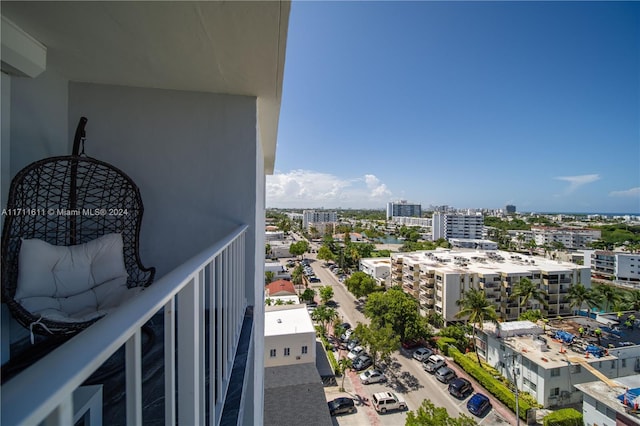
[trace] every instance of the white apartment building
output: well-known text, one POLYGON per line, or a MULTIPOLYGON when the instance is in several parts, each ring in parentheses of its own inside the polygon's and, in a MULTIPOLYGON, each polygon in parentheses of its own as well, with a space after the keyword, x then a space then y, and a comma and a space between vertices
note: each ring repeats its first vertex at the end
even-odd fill
POLYGON ((591 382, 578 384, 574 386, 583 393, 582 411, 584 424, 588 426, 634 426, 640 424, 640 375, 621 377, 614 380, 621 386, 611 386, 599 380, 591 382))
POLYGON ((311 225, 318 228, 319 224, 333 223, 337 223, 337 211, 332 211, 304 210, 303 212, 302 225, 303 229, 308 230, 311 225))
POLYGON ((411 217, 403 216, 395 216, 391 218, 392 223, 399 225, 420 227, 425 228, 431 228, 433 222, 432 218, 411 217))
POLYGON ((265 345, 264 362, 265 368, 272 367, 316 362, 316 332, 309 314, 305 305, 296 305, 265 306, 265 345))
POLYGON ((498 250, 498 243, 490 240, 482 239, 468 239, 456 238, 452 238, 448 240, 452 247, 457 248, 475 249, 482 250, 498 250))
POLYGON ((389 287, 391 282, 391 258, 366 258, 360 259, 359 266, 359 270, 374 278, 379 286, 389 287))
POLYGON ((519 321, 500 323, 499 327, 492 323, 485 323, 482 330, 478 330, 476 341, 479 355, 496 368, 513 383, 513 372, 516 368, 518 389, 530 393, 543 407, 558 407, 579 403, 584 399, 577 384, 592 382, 595 378, 612 388, 620 385, 616 378, 635 375, 640 369, 640 331, 636 322, 632 331, 623 326, 627 313, 620 321, 615 314, 598 317, 594 319, 583 317, 570 317, 559 320, 553 319, 546 324, 535 324, 529 321, 519 321), (594 332, 597 328, 601 330, 600 345, 594 332), (569 337, 558 338, 557 331, 569 337))
POLYGON ((410 203, 405 200, 397 200, 399 201, 391 202, 387 203, 387 212, 386 216, 388 220, 398 216, 405 217, 421 217, 422 213, 422 208, 420 204, 410 203))
POLYGON ((640 253, 627 253, 610 251, 596 250, 591 252, 591 266, 592 274, 596 277, 613 280, 622 284, 627 284, 635 286, 640 286, 640 253))
POLYGON ((441 238, 450 239, 450 238, 473 239, 484 239, 486 236, 484 225, 484 219, 482 214, 478 213, 470 215, 466 214, 442 213, 434 213, 432 219, 432 240, 435 241, 441 238))
POLYGON ((291 241, 270 241, 269 244, 271 250, 270 257, 275 258, 283 258, 294 257, 289 250, 292 243, 291 241))
POLYGON ((284 231, 279 230, 281 231, 266 231, 265 234, 265 241, 268 243, 274 241, 281 241, 285 240, 284 231))
POLYGON ((487 298, 494 303, 497 313, 505 320, 516 320, 522 311, 530 309, 540 309, 548 316, 567 315, 571 314, 568 297, 569 288, 574 284, 581 283, 587 287, 591 285, 590 271, 588 267, 566 262, 553 261, 544 258, 500 251, 452 250, 440 249, 438 250, 391 254, 391 285, 400 285, 407 292, 419 300, 423 314, 440 313, 447 322, 460 321, 455 316, 459 311, 458 301, 463 297, 464 291, 470 288, 483 289, 487 298), (536 301, 530 300, 526 306, 520 307, 519 301, 510 299, 512 288, 521 278, 527 278, 547 293, 546 300, 549 306, 547 310, 536 301))
POLYGON ((566 249, 584 249, 588 248, 589 244, 601 238, 601 231, 596 229, 572 228, 538 227, 532 227, 531 229, 537 246, 552 246, 556 243, 562 243, 566 249))

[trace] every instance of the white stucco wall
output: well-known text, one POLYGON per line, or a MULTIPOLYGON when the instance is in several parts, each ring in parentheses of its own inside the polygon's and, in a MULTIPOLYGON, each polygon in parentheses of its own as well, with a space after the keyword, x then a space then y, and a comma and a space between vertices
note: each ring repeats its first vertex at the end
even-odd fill
MULTIPOLYGON (((88 117, 86 150, 87 154, 119 167, 135 181, 140 188, 145 210, 141 233, 141 257, 145 266, 155 266, 160 277, 210 245, 242 223, 252 226, 247 235, 247 255, 250 259, 254 257, 256 212, 256 121, 255 98, 179 91, 147 89, 79 83, 71 83, 69 93, 69 123, 75 123, 81 115, 88 117)), ((255 268, 251 265, 248 277, 253 277, 255 268)))

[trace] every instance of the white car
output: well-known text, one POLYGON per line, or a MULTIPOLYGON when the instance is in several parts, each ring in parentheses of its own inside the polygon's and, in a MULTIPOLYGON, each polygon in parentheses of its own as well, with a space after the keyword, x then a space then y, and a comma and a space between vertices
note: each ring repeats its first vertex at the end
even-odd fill
POLYGON ((365 354, 365 348, 361 346, 356 346, 347 354, 348 359, 354 360, 361 355, 365 354))
POLYGON ((372 369, 366 371, 359 376, 362 384, 368 384, 382 382, 386 381, 386 376, 380 370, 376 369, 372 369))
POLYGON ((421 362, 429 358, 433 353, 433 351, 427 348, 422 347, 417 349, 413 352, 413 353, 412 357, 417 360, 421 362))

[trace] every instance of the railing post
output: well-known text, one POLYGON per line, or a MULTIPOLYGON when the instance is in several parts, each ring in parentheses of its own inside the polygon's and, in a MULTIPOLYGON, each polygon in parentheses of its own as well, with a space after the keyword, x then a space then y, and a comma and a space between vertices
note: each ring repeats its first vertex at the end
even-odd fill
POLYGON ((65 398, 63 402, 54 409, 47 417, 44 422, 45 426, 63 426, 73 424, 73 406, 72 395, 70 394, 65 398))
POLYGON ((178 380, 178 401, 177 408, 179 425, 201 425, 200 412, 200 380, 199 339, 198 310, 199 288, 194 277, 178 295, 177 305, 178 339, 178 366, 177 370, 178 380))
POLYGON ((139 328, 127 341, 125 346, 126 384, 126 419, 127 425, 136 426, 142 424, 142 384, 141 361, 141 332, 139 328))
POLYGON ((175 316, 175 296, 164 306, 164 366, 165 388, 165 425, 175 426, 176 422, 176 376, 175 371, 176 363, 175 316))

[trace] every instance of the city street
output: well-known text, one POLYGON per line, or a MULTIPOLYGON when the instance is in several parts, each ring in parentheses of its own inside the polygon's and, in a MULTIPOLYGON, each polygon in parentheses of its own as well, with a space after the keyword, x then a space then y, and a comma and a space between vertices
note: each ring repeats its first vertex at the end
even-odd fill
MULTIPOLYGON (((368 385, 362 385, 356 372, 349 372, 345 381, 345 392, 341 393, 334 389, 326 389, 328 400, 341 396, 351 396, 358 401, 367 397, 370 405, 360 404, 357 414, 337 416, 334 424, 345 425, 359 425, 363 424, 382 425, 402 425, 407 412, 394 412, 379 416, 373 408, 370 401, 373 393, 387 390, 400 394, 406 400, 409 410, 416 410, 424 399, 430 399, 436 406, 445 407, 451 416, 458 416, 462 413, 472 416, 466 408, 466 402, 469 396, 463 400, 458 400, 449 394, 446 385, 436 380, 434 376, 423 370, 421 363, 411 357, 412 351, 401 350, 392 355, 391 365, 382 366, 388 382, 368 385)), ((315 289, 328 284, 335 290, 333 299, 338 305, 338 309, 343 321, 348 322, 354 327, 358 322, 368 323, 362 312, 363 302, 355 299, 331 271, 325 266, 323 261, 315 259, 315 253, 306 255, 316 275, 322 281, 313 285, 315 289)), ((515 417, 508 409, 492 399, 494 408, 483 418, 475 418, 478 423, 484 425, 511 424, 504 418, 510 418, 515 424, 515 417)), ((479 391, 488 395, 474 380, 470 379, 474 386, 474 391, 479 391)), ((346 350, 341 350, 335 357, 346 356, 346 350)), ((458 375, 469 379, 460 369, 456 368, 458 375)), ((455 367, 454 361, 448 360, 449 365, 455 367)))

